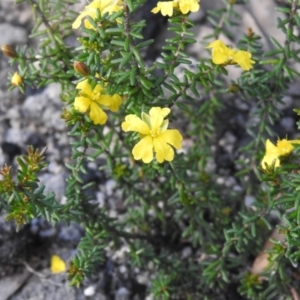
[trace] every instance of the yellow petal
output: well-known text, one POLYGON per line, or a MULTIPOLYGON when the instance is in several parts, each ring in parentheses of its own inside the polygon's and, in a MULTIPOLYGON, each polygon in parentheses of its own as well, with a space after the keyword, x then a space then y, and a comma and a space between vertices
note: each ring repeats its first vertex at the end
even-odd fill
POLYGON ((198 11, 200 7, 197 1, 193 0, 179 0, 179 6, 180 10, 183 14, 187 14, 190 11, 194 12, 198 11))
POLYGON ((299 139, 297 140, 290 140, 288 141, 294 144, 300 144, 300 140, 299 139))
POLYGON ((117 111, 122 101, 122 98, 118 95, 116 94, 112 96, 106 95, 99 95, 99 97, 96 101, 100 104, 107 107, 112 111, 117 111))
POLYGON ((123 1, 116 0, 112 0, 104 1, 102 0, 101 3, 102 3, 101 8, 101 12, 104 16, 105 13, 113 14, 112 13, 120 11, 123 7, 122 8, 123 1))
POLYGON ((74 108, 79 111, 83 113, 85 113, 89 108, 91 104, 91 99, 87 97, 86 97, 79 96, 75 98, 74 104, 74 108))
POLYGON ((108 118, 106 113, 101 109, 97 103, 98 102, 92 101, 90 107, 90 113, 89 115, 91 120, 97 125, 97 124, 101 124, 101 125, 106 123, 107 119, 108 118))
POLYGON ((122 128, 125 132, 130 131, 134 131, 140 133, 144 135, 148 135, 150 132, 150 130, 147 124, 138 117, 135 115, 127 115, 125 119, 125 123, 124 121, 121 126, 122 128))
MULTIPOLYGON (((79 15, 73 23, 72 26, 73 29, 78 29, 83 21, 81 20, 87 16, 91 16, 89 17, 95 18, 96 16, 96 11, 97 7, 95 7, 95 5, 96 1, 92 1, 94 2, 87 6, 85 8, 79 15)), ((101 8, 99 7, 98 7, 99 9, 101 8)))
POLYGON ((88 19, 85 19, 84 22, 84 27, 88 29, 94 29, 93 25, 90 23, 88 19))
POLYGON ((226 47, 226 46, 221 40, 217 40, 215 41, 210 43, 206 48, 210 48, 221 47, 226 47))
POLYGON ((76 89, 78 89, 84 91, 84 93, 91 95, 92 93, 91 87, 89 83, 88 84, 88 79, 86 79, 80 82, 76 85, 76 89))
POLYGON ((190 5, 190 11, 193 12, 197 12, 200 8, 200 6, 197 0, 193 1, 191 1, 192 3, 190 5))
POLYGON ((273 154, 273 155, 271 154, 269 155, 265 155, 262 160, 261 165, 263 169, 266 169, 266 165, 271 166, 274 162, 275 160, 275 167, 279 167, 280 165, 280 161, 277 155, 273 154))
POLYGON ((279 167, 280 166, 279 153, 278 149, 268 138, 265 143, 266 153, 262 160, 261 165, 263 169, 266 169, 266 164, 269 166, 273 164, 275 160, 275 167, 279 167))
POLYGON ((279 155, 278 150, 278 148, 268 139, 267 138, 265 145, 266 151, 266 155, 271 155, 273 154, 278 156, 279 155))
POLYGON ((141 160, 145 163, 150 163, 153 159, 153 141, 151 137, 151 136, 148 135, 141 139, 141 141, 136 144, 133 149, 132 152, 133 155, 135 160, 143 159, 141 160))
POLYGON ((80 27, 82 20, 83 16, 84 15, 80 14, 73 23, 72 26, 73 29, 78 29, 80 27))
POLYGON ((214 64, 223 64, 227 62, 229 58, 228 52, 226 50, 225 52, 223 48, 214 48, 212 52, 212 60, 214 64))
POLYGON ((160 1, 157 3, 157 7, 156 7, 150 12, 157 13, 160 11, 163 16, 165 16, 167 15, 171 17, 173 14, 173 1, 161 2, 160 1))
POLYGON ((150 109, 149 113, 150 117, 151 127, 152 129, 156 129, 160 128, 163 123, 164 119, 164 117, 168 115, 170 113, 170 109, 168 108, 163 108, 163 109, 159 107, 154 107, 150 109))
POLYGON ((154 149, 155 153, 156 151, 156 158, 159 163, 161 163, 165 161, 163 160, 172 161, 174 158, 174 151, 172 147, 168 144, 166 142, 162 136, 160 135, 153 139, 154 149))
MULTIPOLYGON (((93 19, 95 19, 97 14, 97 10, 98 8, 103 16, 106 13, 113 14, 111 13, 116 12, 122 9, 122 5, 123 1, 115 0, 95 0, 88 5, 87 5, 84 9, 79 15, 72 25, 72 28, 76 29, 80 27, 83 18, 87 16, 89 16, 93 19)), ((84 22, 85 27, 89 29, 92 29, 93 27, 87 19, 84 22)))
POLYGON ((160 10, 160 8, 158 7, 156 7, 152 9, 151 12, 155 14, 159 12, 160 10))
POLYGON ((122 104, 122 97, 120 95, 116 94, 115 94, 111 96, 111 103, 109 107, 112 112, 114 112, 118 110, 120 105, 122 104))
POLYGON ((161 132, 159 136, 167 143, 173 146, 177 149, 181 149, 182 145, 182 140, 183 140, 182 136, 178 130, 167 130, 163 132, 161 132))
POLYGON ((251 59, 252 54, 246 51, 240 50, 233 55, 233 61, 240 65, 241 68, 247 71, 251 69, 253 67, 252 64, 256 63, 252 60, 251 59))
POLYGON ((66 270, 66 264, 60 257, 56 255, 52 255, 51 260, 51 272, 54 273, 58 273, 65 272, 66 270))

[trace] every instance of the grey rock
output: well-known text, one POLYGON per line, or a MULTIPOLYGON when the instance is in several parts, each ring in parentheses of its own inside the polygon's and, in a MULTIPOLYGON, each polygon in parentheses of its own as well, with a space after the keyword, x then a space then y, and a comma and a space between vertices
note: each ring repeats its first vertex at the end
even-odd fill
POLYGON ((191 256, 192 254, 192 248, 188 246, 189 247, 185 247, 182 252, 181 258, 184 259, 185 259, 191 256))
POLYGON ((39 236, 43 239, 51 238, 55 236, 56 232, 56 228, 50 228, 46 230, 42 230, 39 232, 39 236))
POLYGON ((117 300, 128 300, 129 298, 130 292, 127 288, 123 287, 121 287, 116 291, 115 298, 117 300))
POLYGON ((28 137, 28 135, 29 133, 22 129, 16 128, 8 128, 5 134, 4 140, 7 142, 13 143, 21 145, 24 144, 28 137))
POLYGON ((8 300, 24 283, 30 276, 31 274, 26 270, 22 273, 21 273, 6 277, 0 280, 0 292, 1 290, 0 296, 0 300, 8 300))
POLYGON ((68 242, 73 244, 77 244, 81 238, 83 234, 83 229, 76 223, 71 221, 70 226, 61 226, 58 236, 58 240, 62 242, 68 242))
POLYGON ((50 84, 40 93, 35 94, 27 97, 22 107, 22 112, 24 117, 33 119, 36 124, 42 124, 49 129, 49 128, 53 128, 57 131, 63 131, 66 127, 64 121, 60 118, 61 110, 63 105, 60 99, 60 95, 61 89, 58 84, 50 84))
POLYGON ((24 299, 39 300, 44 299, 59 300, 63 299, 70 300, 76 300, 76 295, 75 288, 68 285, 66 278, 66 274, 60 274, 49 276, 49 270, 45 270, 41 273, 40 277, 34 276, 30 279, 24 288, 10 298, 10 300, 26 300, 24 299))
POLYGON ((60 97, 61 89, 60 84, 56 83, 51 83, 45 88, 44 93, 47 98, 53 103, 59 106, 63 106, 62 105, 60 97))
POLYGON ((57 201, 60 202, 64 194, 66 185, 65 180, 66 176, 63 174, 56 174, 46 173, 39 176, 39 177, 41 185, 45 185, 45 189, 44 191, 45 193, 50 192, 54 192, 54 193, 56 196, 57 201))
POLYGON ((294 132, 295 126, 295 120, 291 117, 284 117, 280 120, 280 124, 283 128, 286 133, 286 134, 294 132))
POLYGON ((48 127, 53 128, 59 131, 63 131, 66 127, 65 122, 60 118, 61 112, 54 108, 50 106, 45 109, 42 115, 42 119, 45 124, 48 124, 48 127))
POLYGON ((11 25, 12 24, 4 23, 4 24, 0 24, 0 33, 1 31, 0 40, 0 45, 7 44, 11 45, 18 44, 24 44, 28 41, 27 32, 24 28, 11 25))
POLYGON ((83 292, 86 297, 91 297, 95 295, 95 286, 91 285, 92 286, 87 286, 89 287, 85 288, 83 292))

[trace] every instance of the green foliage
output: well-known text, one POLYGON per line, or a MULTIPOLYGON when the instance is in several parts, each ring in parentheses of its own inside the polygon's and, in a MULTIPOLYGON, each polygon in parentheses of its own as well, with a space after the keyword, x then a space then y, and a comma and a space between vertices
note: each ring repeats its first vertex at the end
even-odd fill
MULTIPOLYGON (((275 135, 271 126, 280 118, 279 104, 289 85, 299 74, 292 66, 300 61, 299 51, 291 47, 292 43, 299 45, 300 41, 292 28, 300 25, 298 1, 290 0, 277 10, 286 14, 285 20, 278 19, 278 28, 284 32, 286 40, 283 45, 271 36, 274 50, 263 53, 260 37, 250 29, 238 40, 238 48, 250 52, 256 63, 251 71, 243 71, 237 80, 228 85, 224 79, 227 74, 227 64, 216 65, 209 59, 200 59, 195 66, 186 52, 187 47, 195 42, 192 21, 185 15, 177 11, 168 19, 171 36, 162 48, 161 59, 150 64, 144 61, 143 52, 154 40, 144 40, 142 31, 147 25, 145 21, 132 21, 132 15, 144 1, 124 1, 124 8, 114 13, 102 13, 99 8, 95 17, 86 16, 91 28, 81 27, 80 47, 74 48, 67 45, 65 40, 72 32, 72 25, 78 14, 69 10, 73 0, 63 1, 25 0, 33 9, 36 21, 30 37, 39 39, 38 48, 22 47, 16 49, 17 55, 10 60, 17 64, 25 86, 41 87, 53 82, 61 83, 64 107, 61 117, 65 120, 72 149, 72 158, 66 165, 69 171, 65 195, 67 200, 65 204, 58 203, 53 193, 44 193, 44 187, 39 184, 38 172, 46 166, 42 152, 28 148, 28 154, 17 158, 19 168, 15 177, 8 165, 0 170, 0 208, 6 211, 8 220, 15 220, 18 227, 41 215, 50 222, 75 221, 82 225, 86 233, 78 246, 78 255, 69 263, 69 283, 78 285, 103 262, 107 244, 116 249, 124 242, 129 248, 128 258, 133 266, 150 270, 154 274, 150 290, 156 299, 234 299, 232 290, 243 299, 288 299, 292 296, 291 287, 298 288, 291 273, 300 258, 300 194, 299 147, 277 168, 270 166, 265 170, 261 170, 260 163, 266 138, 275 135), (170 118, 171 128, 182 127, 184 138, 192 143, 181 153, 177 153, 173 161, 160 164, 154 160, 148 164, 133 160, 131 152, 139 137, 121 130, 125 115, 134 114, 138 116, 156 106, 172 108, 170 118), (238 149, 241 159, 235 162, 240 169, 234 176, 243 185, 240 192, 217 183, 218 173, 210 170, 218 135, 218 118, 236 94, 247 103, 254 103, 255 109, 251 111, 247 128, 249 142, 238 149), (110 95, 120 94, 124 101, 118 112, 109 113, 108 125, 95 125, 87 113, 82 113, 74 108, 74 100, 78 93, 75 85, 86 78, 93 89, 98 84, 110 95), (123 215, 111 218, 106 207, 101 209, 92 204, 89 191, 95 182, 85 182, 82 175, 87 173, 86 163, 90 161, 95 162, 108 178, 114 179, 124 207, 123 215), (274 213, 276 217, 277 230, 284 236, 283 240, 272 240, 273 246, 268 250, 270 264, 262 275, 248 273, 251 265, 274 226, 274 213), (184 246, 190 247, 192 254, 188 257, 181 257, 184 246), (245 196, 252 196, 251 206, 244 203, 245 196), (73 67, 75 61, 80 63, 76 73, 73 67), (182 68, 182 77, 175 69, 182 68)), ((247 1, 224 1, 224 8, 209 13, 208 21, 214 26, 213 33, 202 42, 206 45, 223 34, 230 37, 229 28, 239 24, 239 16, 235 10, 236 5, 247 1)))

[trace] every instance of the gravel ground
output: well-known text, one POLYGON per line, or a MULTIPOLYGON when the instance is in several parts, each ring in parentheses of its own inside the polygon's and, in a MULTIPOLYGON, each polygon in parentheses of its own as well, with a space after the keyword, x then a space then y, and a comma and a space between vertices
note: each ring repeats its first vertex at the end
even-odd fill
MULTIPOLYGON (((126 263, 124 256, 125 248, 110 256, 97 276, 85 281, 81 288, 69 288, 65 274, 52 275, 49 268, 50 257, 54 253, 67 260, 75 254, 78 241, 83 234, 83 229, 73 222, 69 227, 62 223, 54 228, 41 219, 36 219, 16 233, 14 224, 5 222, 5 216, 1 215, 0 223, 0 300, 47 299, 69 300, 78 299, 109 299, 126 300, 133 291, 137 292, 134 299, 153 299, 144 295, 149 276, 131 268, 126 263)), ((28 144, 41 148, 47 146, 47 159, 50 163, 49 167, 41 176, 41 181, 49 190, 53 190, 59 199, 63 199, 67 174, 64 163, 71 155, 64 123, 59 117, 62 105, 59 99, 60 86, 54 83, 39 91, 29 90, 23 95, 16 89, 8 91, 7 81, 8 73, 15 71, 14 67, 9 66, 7 58, 0 52, 0 165, 13 162, 15 156, 24 152, 28 144)), ((219 172, 218 185, 237 189, 241 188, 233 176, 234 162, 236 158, 235 149, 248 139, 243 126, 250 121, 249 114, 253 108, 250 104, 241 103, 238 99, 233 99, 220 116, 220 129, 218 133, 219 144, 216 150, 216 160, 211 163, 211 171, 219 172)), ((31 10, 25 3, 18 5, 9 0, 1 0, 0 5, 0 44, 21 45, 35 43, 28 36, 32 23, 31 10)), ((238 37, 250 27, 263 37, 264 49, 271 50, 272 46, 266 36, 272 35, 282 42, 284 37, 276 28, 276 18, 281 15, 274 10, 275 4, 274 0, 264 0, 259 5, 254 1, 247 5, 247 9, 239 8, 242 24, 238 28, 234 28, 234 34, 238 37)), ((208 55, 200 41, 212 31, 206 20, 207 10, 221 6, 221 1, 202 1, 200 11, 191 15, 191 19, 196 22, 195 33, 199 42, 188 49, 190 56, 195 59, 208 55)), ((300 106, 299 99, 300 94, 299 83, 293 83, 285 98, 282 107, 283 116, 275 128, 278 134, 284 133, 292 137, 296 130, 296 117, 292 109, 300 106)), ((157 41, 147 55, 149 60, 154 58, 168 34, 165 21, 153 19, 153 15, 146 14, 153 6, 150 0, 148 6, 140 13, 149 18, 147 36, 157 36, 157 41)), ((95 194, 95 200, 101 203, 106 196, 111 199, 114 182, 100 177, 101 185, 95 194)), ((191 255, 191 248, 185 247, 182 253, 183 258, 191 255)), ((232 69, 228 79, 238 77, 238 69, 232 69)), ((78 5, 78 10, 84 5, 85 1, 78 5)), ((222 36, 225 41, 232 42, 222 36)))

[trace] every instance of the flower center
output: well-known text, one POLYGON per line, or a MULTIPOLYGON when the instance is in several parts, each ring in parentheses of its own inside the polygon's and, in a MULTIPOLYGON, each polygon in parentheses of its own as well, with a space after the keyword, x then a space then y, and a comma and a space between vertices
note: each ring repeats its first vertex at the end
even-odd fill
POLYGON ((152 138, 153 138, 157 137, 160 133, 160 128, 153 128, 150 130, 150 134, 152 138))
POLYGON ((92 101, 97 101, 99 99, 100 95, 100 93, 94 92, 93 91, 91 98, 92 101))

